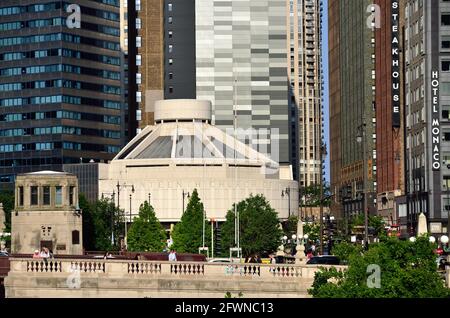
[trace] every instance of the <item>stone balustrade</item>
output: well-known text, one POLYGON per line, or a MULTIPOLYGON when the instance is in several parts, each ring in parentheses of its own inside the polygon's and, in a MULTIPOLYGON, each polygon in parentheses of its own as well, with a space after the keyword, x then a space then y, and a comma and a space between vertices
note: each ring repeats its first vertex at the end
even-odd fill
MULTIPOLYGON (((315 273, 320 266, 314 265, 223 263, 189 262, 182 262, 100 259, 36 259, 10 258, 10 271, 5 280, 6 297, 223 297, 226 292, 241 292, 249 297, 308 297, 307 289, 311 287, 315 273), (72 286, 67 281, 75 277, 79 283, 72 286)), ((333 266, 343 271, 346 266, 333 266)), ((331 267, 327 265, 322 267, 331 267)))

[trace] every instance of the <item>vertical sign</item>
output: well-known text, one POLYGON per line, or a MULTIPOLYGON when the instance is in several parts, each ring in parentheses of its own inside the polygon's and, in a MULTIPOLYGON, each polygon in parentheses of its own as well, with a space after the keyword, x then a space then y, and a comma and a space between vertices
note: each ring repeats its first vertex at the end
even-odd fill
POLYGON ((432 170, 436 171, 440 170, 441 166, 440 153, 440 122, 439 99, 439 71, 432 71, 431 82, 432 107, 432 123, 431 127, 432 143, 432 170))
POLYGON ((391 0, 391 7, 392 17, 391 22, 392 30, 392 40, 391 44, 392 50, 392 64, 391 68, 392 80, 392 127, 396 128, 400 128, 400 65, 399 42, 399 0, 391 0))

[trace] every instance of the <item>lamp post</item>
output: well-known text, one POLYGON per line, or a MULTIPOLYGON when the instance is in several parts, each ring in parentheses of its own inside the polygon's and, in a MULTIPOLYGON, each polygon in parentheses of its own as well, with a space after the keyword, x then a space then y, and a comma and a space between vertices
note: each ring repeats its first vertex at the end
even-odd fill
POLYGON ((190 198, 190 196, 189 192, 185 192, 183 188, 182 195, 182 215, 184 214, 185 206, 185 198, 187 195, 187 198, 190 198))
POLYGON ((363 124, 359 126, 358 127, 358 131, 357 142, 362 144, 363 167, 363 207, 365 224, 364 237, 365 246, 367 247, 368 241, 368 220, 367 193, 366 189, 367 181, 367 174, 366 170, 367 166, 366 157, 366 142, 367 144, 366 135, 366 123, 364 118, 363 120, 363 124))
POLYGON ((283 199, 286 195, 288 198, 288 217, 290 217, 290 191, 290 187, 285 188, 287 189, 282 190, 281 196, 282 196, 283 199))
POLYGON ((148 193, 148 202, 150 206, 151 203, 151 193, 148 193))
MULTIPOLYGON (((120 184, 118 180, 116 185, 118 196, 117 209, 119 212, 120 214, 120 190, 122 187, 127 188, 127 187, 131 187, 131 192, 134 193, 135 191, 134 185, 120 184)), ((127 221, 125 215, 125 209, 124 211, 124 241, 125 249, 127 249, 127 245, 126 241, 127 237, 127 221)), ((132 196, 130 193, 130 224, 131 222, 131 204, 132 196)))

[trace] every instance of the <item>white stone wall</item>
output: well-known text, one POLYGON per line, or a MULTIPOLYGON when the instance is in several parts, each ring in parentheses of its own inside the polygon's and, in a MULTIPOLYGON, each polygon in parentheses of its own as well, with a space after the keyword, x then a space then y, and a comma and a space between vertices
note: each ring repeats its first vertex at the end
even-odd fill
MULTIPOLYGON (((233 167, 224 166, 212 167, 197 166, 193 167, 171 165, 166 167, 143 167, 145 160, 121 160, 112 162, 106 175, 100 175, 99 186, 99 196, 110 196, 114 190, 115 194, 115 201, 117 205, 117 180, 122 185, 120 193, 120 208, 125 210, 128 219, 130 212, 130 203, 131 185, 134 185, 135 191, 132 195, 131 208, 132 215, 137 215, 139 207, 151 193, 151 203, 155 210, 157 216, 161 222, 176 222, 180 220, 183 209, 183 190, 190 193, 196 188, 203 203, 208 217, 224 222, 226 213, 232 206, 234 202, 238 202, 246 198, 251 194, 263 194, 269 201, 271 205, 279 214, 279 219, 287 219, 289 212, 288 196, 281 197, 282 190, 290 187, 290 208, 291 214, 298 214, 298 189, 297 182, 288 180, 270 179, 261 173, 261 168, 245 167, 239 167, 237 173, 233 167)), ((184 205, 187 206, 189 198, 185 197, 184 205)))

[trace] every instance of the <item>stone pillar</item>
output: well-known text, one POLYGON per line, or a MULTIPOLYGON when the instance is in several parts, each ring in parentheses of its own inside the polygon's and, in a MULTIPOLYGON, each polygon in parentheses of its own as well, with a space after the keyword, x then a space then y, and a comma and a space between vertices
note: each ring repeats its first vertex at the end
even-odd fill
POLYGON ((295 259, 295 263, 298 264, 306 264, 306 260, 305 255, 304 253, 305 249, 303 242, 304 235, 303 232, 303 224, 301 218, 299 218, 297 226, 297 242, 295 259))

